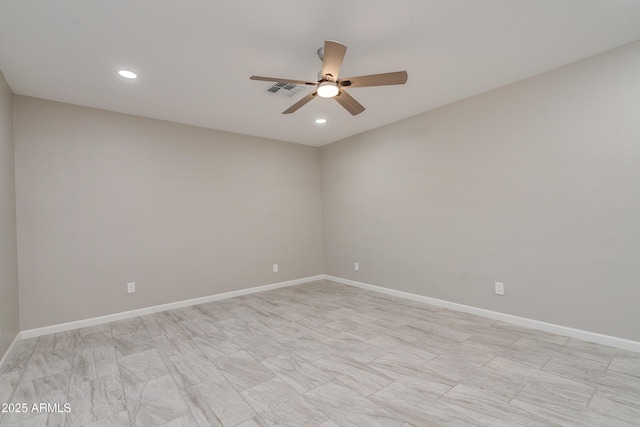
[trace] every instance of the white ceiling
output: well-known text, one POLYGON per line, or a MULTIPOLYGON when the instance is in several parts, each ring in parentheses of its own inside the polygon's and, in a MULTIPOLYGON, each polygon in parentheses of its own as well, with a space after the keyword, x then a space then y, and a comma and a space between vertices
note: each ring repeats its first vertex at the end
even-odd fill
POLYGON ((14 93, 211 128, 319 146, 429 110, 540 73, 574 61, 640 39, 640 0, 403 0, 347 1, 255 0, 233 1, 193 0, 0 0, 0 67, 14 93), (290 98, 266 92, 271 83, 248 80, 252 74, 314 81, 322 65, 315 52, 329 38, 346 44, 348 48, 340 77, 407 70, 409 78, 407 85, 350 89, 349 93, 368 109, 354 118, 332 99, 315 99, 292 115, 280 114, 301 97, 290 98), (139 73, 140 79, 130 82, 115 74, 122 67, 139 73), (327 118, 327 125, 315 125, 314 118, 327 118))

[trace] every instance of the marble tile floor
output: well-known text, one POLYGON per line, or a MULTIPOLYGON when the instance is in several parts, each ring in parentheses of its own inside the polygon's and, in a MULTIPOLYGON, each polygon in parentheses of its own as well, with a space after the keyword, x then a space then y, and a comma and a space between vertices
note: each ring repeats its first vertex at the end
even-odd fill
POLYGON ((245 427, 276 426, 363 426, 640 426, 640 354, 572 339, 326 281, 319 281, 125 320, 97 326, 19 341, 0 372, 0 404, 27 404, 27 413, 0 413, 1 426, 77 426, 98 427, 121 426, 232 426, 245 427), (42 411, 30 411, 34 402, 51 404, 42 411))

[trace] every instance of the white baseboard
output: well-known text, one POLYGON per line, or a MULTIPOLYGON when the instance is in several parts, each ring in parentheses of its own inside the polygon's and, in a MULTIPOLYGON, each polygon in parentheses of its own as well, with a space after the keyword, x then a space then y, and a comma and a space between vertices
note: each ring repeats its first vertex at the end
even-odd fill
POLYGON ((428 304, 489 318, 502 321, 520 326, 556 334, 636 352, 640 352, 640 342, 578 329, 516 316, 433 298, 351 280, 328 275, 323 275, 324 279, 343 284, 428 304))
POLYGON ((19 332, 14 339, 9 347, 0 360, 0 371, 1 371, 8 356, 12 351, 17 342, 24 338, 21 332, 19 332))
POLYGON ((23 339, 35 337, 87 327, 140 316, 184 307, 191 306, 224 299, 296 285, 324 279, 322 275, 303 278, 233 291, 159 305, 128 311, 92 318, 60 324, 27 330, 22 331, 19 336, 23 339))
POLYGON ((329 280, 339 283, 406 299, 502 321, 520 326, 548 332, 640 353, 640 342, 563 326, 507 314, 410 293, 379 286, 328 275, 320 275, 239 290, 139 309, 93 318, 22 331, 16 337, 0 362, 0 368, 17 341, 29 338, 117 321, 135 317, 234 297, 244 295, 321 280, 329 280))

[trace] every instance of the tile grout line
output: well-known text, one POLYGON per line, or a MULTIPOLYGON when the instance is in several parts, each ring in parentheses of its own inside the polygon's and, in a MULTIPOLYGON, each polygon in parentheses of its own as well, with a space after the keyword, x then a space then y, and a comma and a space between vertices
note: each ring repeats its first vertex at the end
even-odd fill
MULTIPOLYGON (((237 388, 225 374, 224 370, 220 370, 221 373, 225 380, 229 382, 239 397, 253 410, 256 415, 261 417, 261 413, 246 399, 242 392, 250 389, 260 384, 255 385, 252 387, 247 388, 240 391, 237 388)), ((255 357, 251 353, 247 352, 245 348, 238 343, 235 338, 228 337, 242 350, 240 350, 248 353, 251 357, 255 359, 255 357)), ((263 364, 261 360, 256 360, 257 362, 274 375, 274 378, 280 378, 273 371, 263 364)), ((213 362, 215 366, 215 362, 211 361, 213 362)), ((267 380, 266 382, 271 380, 267 380)), ((252 419, 254 418, 256 417, 252 417, 252 419)), ((237 424, 239 425, 243 423, 237 424)), ((263 322, 258 322, 261 323, 263 322)))
POLYGON ((609 370, 609 368, 611 364, 613 361, 614 357, 611 357, 608 364, 607 365, 606 369, 605 367, 605 372, 608 372, 609 370))
MULTIPOLYGON (((163 363, 172 381, 180 393, 184 404, 189 411, 189 413, 197 424, 197 421, 191 407, 186 400, 183 391, 179 386, 175 380, 163 355, 159 350, 155 341, 149 332, 147 326, 139 316, 142 325, 149 336, 154 345, 154 349, 158 352, 163 363)), ((183 333, 186 333, 186 331, 181 324, 177 321, 175 321, 176 325, 180 328, 183 333)), ((182 417, 178 417, 174 419, 167 421, 167 423, 176 420, 182 417)), ((135 425, 130 418, 130 422, 132 426, 135 425)))
MULTIPOLYGON (((21 385, 28 366, 35 351, 38 341, 41 339, 38 337, 29 356, 26 361, 24 368, 21 373, 17 382, 9 396, 8 403, 12 401, 16 391, 20 385, 21 385)), ((0 416, 0 422, 2 422, 11 415, 7 412, 4 417, 0 416)))
POLYGON ((547 365, 548 364, 550 363, 553 358, 553 356, 552 356, 544 363, 545 364, 538 369, 545 371, 544 370, 544 369, 547 365))
MULTIPOLYGON (((222 376, 232 387, 238 396, 252 409, 255 414, 250 420, 258 416, 260 416, 260 412, 247 401, 241 392, 249 389, 246 389, 239 391, 225 374, 223 370, 219 370, 222 376)), ((197 383, 186 386, 182 390, 178 385, 178 389, 179 389, 194 419, 199 424, 191 407, 186 401, 185 394, 187 388, 203 383, 209 380, 208 378, 197 383)), ((199 350, 203 353, 204 357, 209 360, 218 370, 216 362, 217 358, 213 360, 203 351, 197 343, 194 343, 199 350)), ((236 339, 225 334, 229 340, 230 340, 235 344, 241 349, 240 351, 246 351, 246 349, 239 344, 236 339)), ((272 372, 275 378, 279 378, 276 373, 273 373, 268 367, 263 364, 261 360, 255 360, 259 363, 271 372, 272 372)), ((211 317, 208 313, 202 313, 215 322, 222 321, 222 320, 211 317)), ((219 419, 217 414, 214 414, 221 425, 223 425, 222 421, 219 419)), ((184 330, 184 327, 179 323, 181 322, 176 321, 177 325, 184 330)), ((228 311, 225 307, 219 307, 223 310, 228 311)), ((242 424, 247 421, 244 421, 237 425, 242 424)), ((164 357, 161 356, 164 363, 164 357)), ((224 330, 220 332, 224 334, 224 330)), ((266 324, 265 327, 269 327, 266 324)), ((231 315, 236 316, 231 313, 231 315)), ((262 324, 259 320, 258 322, 262 324)))
MULTIPOLYGON (((69 379, 69 384, 67 390, 67 403, 70 403, 70 399, 71 397, 70 392, 72 387, 74 368, 73 370, 77 346, 77 342, 78 338, 76 334, 78 333, 76 329, 73 334, 74 339, 73 344, 73 348, 71 360, 71 365, 69 379)), ((66 412, 63 416, 63 427, 67 422, 67 415, 66 412)), ((54 336, 55 338, 55 333, 54 336)))
POLYGON ((594 390, 589 400, 585 406, 588 409, 591 402, 598 390, 598 386, 594 387, 594 390))
MULTIPOLYGON (((316 389, 321 386, 319 385, 310 390, 307 391, 303 394, 301 394, 301 397, 321 413, 324 414, 327 419, 333 422, 340 427, 341 427, 336 420, 321 408, 318 407, 314 402, 309 400, 305 395, 311 391, 316 389)), ((334 377, 332 380, 321 385, 323 385, 336 380, 334 377)))
MULTIPOLYGON (((127 417, 129 421, 130 426, 134 425, 131 418, 131 413, 129 409, 129 405, 127 400, 126 393, 124 385, 121 364, 119 358, 118 352, 115 346, 115 342, 113 332, 112 323, 109 328, 110 333, 117 365, 119 374, 119 380, 122 392, 125 409, 127 413, 127 417)), ((146 329, 146 325, 142 322, 145 327, 146 329)))
POLYGON ((524 384, 520 389, 513 397, 509 399, 508 404, 511 405, 513 400, 517 398, 517 396, 530 384, 524 384))

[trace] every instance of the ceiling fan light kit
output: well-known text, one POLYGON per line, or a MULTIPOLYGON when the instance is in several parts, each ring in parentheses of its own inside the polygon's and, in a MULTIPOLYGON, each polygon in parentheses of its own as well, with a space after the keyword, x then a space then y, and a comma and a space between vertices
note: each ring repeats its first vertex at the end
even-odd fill
POLYGON ((321 81, 318 85, 316 90, 319 97, 326 98, 330 98, 334 97, 338 94, 340 90, 336 82, 328 81, 321 81))
POLYGON ((345 45, 335 41, 325 41, 323 48, 318 49, 318 54, 322 61, 322 69, 317 83, 298 80, 256 76, 251 76, 250 80, 290 83, 315 86, 315 90, 284 111, 283 115, 293 113, 317 96, 323 98, 333 98, 352 115, 356 115, 364 111, 365 107, 360 104, 343 89, 347 87, 365 87, 389 85, 398 85, 406 83, 408 76, 406 71, 395 72, 362 76, 343 79, 338 78, 340 69, 347 49, 345 45))

